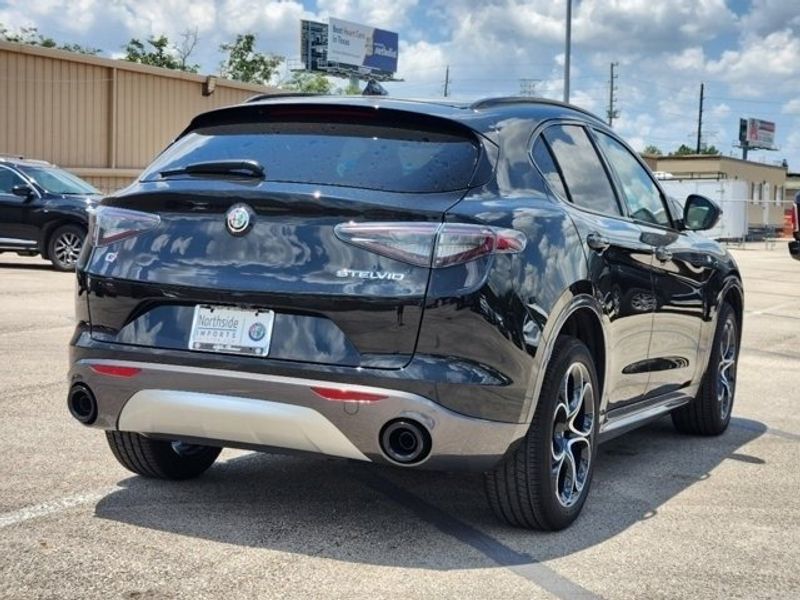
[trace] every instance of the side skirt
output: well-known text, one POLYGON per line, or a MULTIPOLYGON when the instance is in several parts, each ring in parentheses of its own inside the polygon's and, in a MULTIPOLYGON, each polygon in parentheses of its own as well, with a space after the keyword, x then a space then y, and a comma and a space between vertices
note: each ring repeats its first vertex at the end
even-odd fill
POLYGON ((605 421, 600 428, 599 439, 600 443, 607 441, 659 418, 677 407, 687 404, 691 401, 692 397, 682 392, 675 392, 644 401, 635 405, 614 410, 609 412, 605 421))

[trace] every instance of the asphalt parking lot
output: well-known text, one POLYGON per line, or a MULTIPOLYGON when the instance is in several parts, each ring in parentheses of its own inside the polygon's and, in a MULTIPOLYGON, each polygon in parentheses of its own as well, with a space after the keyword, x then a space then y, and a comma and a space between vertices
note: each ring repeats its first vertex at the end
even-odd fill
POLYGON ((591 598, 800 598, 800 351, 800 264, 790 259, 784 242, 769 251, 761 243, 734 251, 744 274, 747 310, 733 424, 724 436, 707 440, 675 434, 668 418, 602 446, 591 495, 580 519, 567 531, 550 535, 511 529, 496 522, 485 505, 481 476, 400 471, 339 461, 224 451, 220 461, 200 480, 180 483, 155 482, 132 476, 114 461, 101 432, 82 428, 70 418, 65 406, 68 339, 72 332, 72 275, 54 272, 41 260, 0 255, 0 595, 5 598, 591 598))

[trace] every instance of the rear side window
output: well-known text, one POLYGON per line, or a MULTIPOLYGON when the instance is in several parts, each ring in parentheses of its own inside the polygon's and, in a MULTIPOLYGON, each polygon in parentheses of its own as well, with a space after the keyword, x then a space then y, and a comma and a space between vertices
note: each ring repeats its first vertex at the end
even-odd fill
POLYGON ((541 171, 554 193, 564 200, 568 200, 563 181, 549 149, 541 137, 535 142, 532 153, 534 162, 541 171))
POLYGON ((479 148, 475 139, 468 135, 433 129, 395 127, 385 124, 370 124, 330 122, 281 121, 277 122, 224 124, 196 129, 180 139, 163 153, 143 175, 143 180, 158 180, 162 171, 180 168, 196 162, 241 159, 256 160, 264 167, 267 181, 274 181, 343 186, 409 193, 440 192, 467 188, 479 157, 479 148))
POLYGON ((572 201, 575 205, 597 212, 617 216, 621 214, 613 189, 596 151, 584 129, 578 126, 567 125, 550 127, 544 133, 562 173, 572 201))

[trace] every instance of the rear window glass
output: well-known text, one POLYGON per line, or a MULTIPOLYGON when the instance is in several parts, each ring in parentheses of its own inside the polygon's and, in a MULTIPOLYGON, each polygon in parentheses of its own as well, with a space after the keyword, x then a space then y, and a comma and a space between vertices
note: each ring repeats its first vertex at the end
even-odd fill
POLYGON ((261 123, 225 124, 196 129, 180 139, 159 156, 143 175, 143 180, 157 180, 161 178, 160 172, 180 168, 196 162, 241 159, 256 160, 264 167, 267 181, 275 181, 356 187, 397 192, 440 192, 467 188, 475 167, 479 153, 476 141, 466 134, 370 124, 303 122, 266 122, 261 123))

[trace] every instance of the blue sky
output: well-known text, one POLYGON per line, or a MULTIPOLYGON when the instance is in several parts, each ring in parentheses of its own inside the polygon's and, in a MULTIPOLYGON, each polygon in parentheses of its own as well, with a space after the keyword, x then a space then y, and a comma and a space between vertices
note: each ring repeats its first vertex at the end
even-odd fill
MULTIPOLYGON (((740 155, 734 146, 740 116, 776 121, 778 152, 754 152, 750 158, 771 163, 787 158, 791 169, 800 172, 800 0, 574 0, 572 101, 603 116, 607 108, 609 62, 619 62, 616 129, 638 149, 652 143, 667 152, 682 144, 695 145, 699 84, 705 82, 704 140, 727 154, 740 155)), ((537 95, 561 99, 565 0, 398 0, 377 2, 362 0, 134 0, 0 0, 0 22, 8 27, 37 26, 41 32, 62 41, 75 42, 102 48, 107 56, 118 55, 127 39, 164 33, 176 41, 187 28, 197 28, 200 42, 194 59, 205 72, 214 72, 219 63, 218 45, 239 33, 256 32, 260 49, 285 56, 295 66, 299 53, 299 22, 302 17, 323 20, 333 16, 397 31, 401 40, 399 74, 406 81, 388 86, 393 96, 430 97, 441 96, 446 65, 450 65, 452 95, 463 98, 518 94, 521 78, 535 79, 537 95)))

